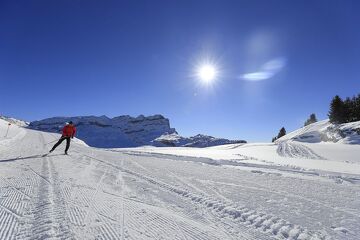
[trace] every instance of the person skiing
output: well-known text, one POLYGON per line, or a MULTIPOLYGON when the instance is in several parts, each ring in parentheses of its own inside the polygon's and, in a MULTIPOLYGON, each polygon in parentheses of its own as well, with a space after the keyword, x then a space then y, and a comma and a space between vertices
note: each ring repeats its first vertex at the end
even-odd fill
POLYGON ((57 142, 49 152, 53 152, 56 148, 58 146, 65 140, 66 140, 66 145, 65 152, 66 156, 68 154, 67 152, 70 146, 70 138, 72 138, 75 136, 76 130, 75 126, 74 126, 72 121, 69 121, 64 127, 62 130, 62 135, 58 142, 57 142))

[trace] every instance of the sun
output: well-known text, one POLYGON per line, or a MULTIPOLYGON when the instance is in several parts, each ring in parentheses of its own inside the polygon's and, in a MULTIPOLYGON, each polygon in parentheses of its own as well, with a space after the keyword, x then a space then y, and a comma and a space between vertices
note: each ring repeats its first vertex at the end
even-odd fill
POLYGON ((215 90, 216 86, 222 82, 223 78, 223 71, 222 64, 219 58, 215 58, 215 57, 208 54, 203 53, 196 58, 192 60, 192 71, 189 77, 194 80, 196 88, 201 89, 207 92, 215 90))
POLYGON ((216 78, 218 73, 217 70, 216 66, 211 64, 206 64, 199 66, 197 70, 197 77, 204 83, 209 83, 213 82, 216 78))

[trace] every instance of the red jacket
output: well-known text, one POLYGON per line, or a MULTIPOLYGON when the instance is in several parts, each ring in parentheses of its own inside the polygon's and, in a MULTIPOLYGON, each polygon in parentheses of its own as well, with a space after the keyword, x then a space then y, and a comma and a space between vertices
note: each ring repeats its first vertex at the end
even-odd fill
POLYGON ((76 129, 75 126, 71 125, 68 125, 64 126, 64 127, 62 131, 62 136, 67 137, 74 137, 75 133, 76 133, 76 129))

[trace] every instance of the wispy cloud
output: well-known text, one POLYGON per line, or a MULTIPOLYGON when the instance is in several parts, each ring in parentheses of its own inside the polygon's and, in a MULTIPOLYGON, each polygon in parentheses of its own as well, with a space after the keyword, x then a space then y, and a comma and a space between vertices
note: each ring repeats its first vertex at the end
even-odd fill
POLYGON ((248 81, 259 81, 269 79, 271 78, 283 69, 286 65, 286 59, 284 58, 276 58, 267 62, 261 66, 260 70, 256 72, 248 73, 242 75, 241 78, 248 81))

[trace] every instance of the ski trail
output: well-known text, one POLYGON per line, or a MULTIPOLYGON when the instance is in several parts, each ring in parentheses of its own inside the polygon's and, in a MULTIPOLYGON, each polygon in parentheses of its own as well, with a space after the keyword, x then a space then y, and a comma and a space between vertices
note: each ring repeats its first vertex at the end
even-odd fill
MULTIPOLYGON (((174 239, 178 239, 180 235, 180 239, 184 239, 184 237, 188 239, 198 239, 196 236, 200 236, 199 239, 219 239, 211 236, 215 230, 210 228, 204 232, 204 230, 201 231, 197 230, 191 230, 191 224, 190 226, 187 219, 185 222, 174 219, 169 219, 166 215, 170 214, 167 209, 165 210, 161 208, 141 202, 135 199, 130 199, 123 196, 112 193, 107 194, 118 197, 122 199, 119 204, 120 209, 123 201, 125 206, 127 206, 124 212, 126 215, 130 216, 130 219, 123 217, 127 220, 123 225, 128 225, 131 230, 130 235, 135 234, 132 229, 141 227, 138 231, 144 231, 149 232, 148 234, 153 235, 153 239, 157 239, 156 235, 161 234, 165 236, 168 235, 170 240, 171 234, 174 234, 174 239), (165 224, 168 226, 171 224, 173 233, 169 233, 163 232, 165 229, 159 228, 157 227, 165 224), (139 211, 138 208, 141 210, 144 204, 147 206, 146 212, 139 211), (145 222, 138 226, 140 219, 145 222), (143 227, 143 225, 147 226, 146 231, 143 227), (150 233, 150 228, 155 228, 150 233), (190 238, 186 235, 191 234, 190 238), (140 217, 134 217, 134 215, 138 216, 140 217), (200 237, 202 235, 207 237, 200 237), (152 214, 155 217, 151 217, 152 214)), ((115 169, 119 170, 101 162, 99 162, 103 165, 111 169, 115 169)), ((120 170, 121 174, 127 173, 120 170)), ((127 233, 125 232, 123 236, 126 237, 127 233)), ((119 161, 120 165, 124 164, 119 161)), ((203 224, 199 229, 203 228, 203 224)))
POLYGON ((15 232, 18 227, 18 223, 17 218, 7 212, 0 209, 0 239, 14 239, 13 233, 15 232))
MULTIPOLYGON (((96 189, 94 195, 93 194, 92 199, 89 203, 89 209, 90 207, 94 208, 96 206, 94 206, 95 204, 94 203, 101 187, 102 182, 106 174, 106 172, 104 172, 99 180, 95 189, 96 189)), ((90 210, 88 210, 85 216, 84 223, 83 227, 88 227, 88 222, 90 210)))
POLYGON ((313 150, 306 146, 299 143, 296 143, 292 141, 283 141, 278 144, 277 152, 280 156, 284 157, 299 158, 314 159, 325 160, 325 158, 319 155, 313 151, 313 150))
MULTIPOLYGON (((322 233, 316 232, 312 232, 300 226, 292 224, 282 219, 263 213, 259 213, 254 210, 231 203, 202 196, 170 185, 148 176, 143 175, 121 167, 104 160, 95 158, 91 156, 86 156, 115 168, 155 185, 160 188, 178 195, 186 199, 194 204, 198 204, 215 214, 220 214, 221 218, 226 216, 231 219, 236 223, 244 226, 244 231, 246 231, 246 226, 251 226, 255 229, 259 229, 263 232, 269 233, 273 236, 289 239, 290 238, 302 238, 306 237, 311 238, 325 239, 326 238, 322 233)), ((265 237, 266 236, 261 236, 261 232, 258 232, 258 239, 265 237)), ((247 236, 251 239, 251 234, 247 236)))
MULTIPOLYGON (((124 198, 124 188, 125 184, 124 183, 124 179, 120 170, 119 172, 119 179, 121 182, 121 191, 120 193, 122 198, 121 205, 121 236, 121 240, 124 240, 125 236, 124 237, 125 229, 124 231, 125 225, 125 213, 124 201, 123 196, 124 198)), ((122 168, 123 167, 124 163, 122 159, 121 164, 122 168)))
POLYGON ((2 204, 0 204, 0 207, 9 214, 17 218, 21 218, 22 216, 20 215, 15 211, 10 208, 7 207, 2 204))
POLYGON ((67 220, 65 208, 62 197, 57 189, 57 177, 51 162, 48 157, 42 160, 41 170, 41 174, 34 173, 40 178, 38 192, 34 202, 32 202, 32 210, 28 213, 27 220, 25 224, 25 227, 20 234, 19 237, 23 239, 45 239, 49 238, 56 239, 65 239, 71 237, 70 231, 67 225, 67 220))
MULTIPOLYGON (((120 213, 121 211, 120 221, 121 225, 119 231, 121 234, 121 240, 124 240, 125 238, 125 201, 124 192, 125 184, 123 176, 121 171, 117 171, 117 176, 115 184, 120 185, 120 195, 118 195, 102 191, 104 192, 104 193, 112 195, 117 197, 120 198, 120 213)), ((123 160, 121 160, 121 166, 123 166, 123 160)))
POLYGON ((26 193, 13 186, 8 180, 0 176, 1 181, 5 183, 13 190, 23 195, 24 195, 24 197, 28 200, 32 199, 31 198, 30 195, 29 195, 26 193))
MULTIPOLYGON (((170 171, 169 172, 173 177, 177 179, 177 181, 182 182, 186 187, 186 185, 195 190, 203 196, 207 196, 208 194, 204 191, 192 184, 188 181, 186 181, 182 178, 180 177, 176 174, 170 171)), ((206 219, 210 225, 214 227, 214 229, 217 229, 217 226, 214 219, 210 216, 206 218, 206 219)), ((226 239, 233 239, 227 232, 222 230, 222 229, 217 230, 222 232, 221 233, 225 236, 226 236, 226 239)), ((227 200, 226 198, 221 195, 217 193, 215 194, 223 200, 227 200)), ((201 209, 202 214, 206 216, 205 209, 201 209)))

